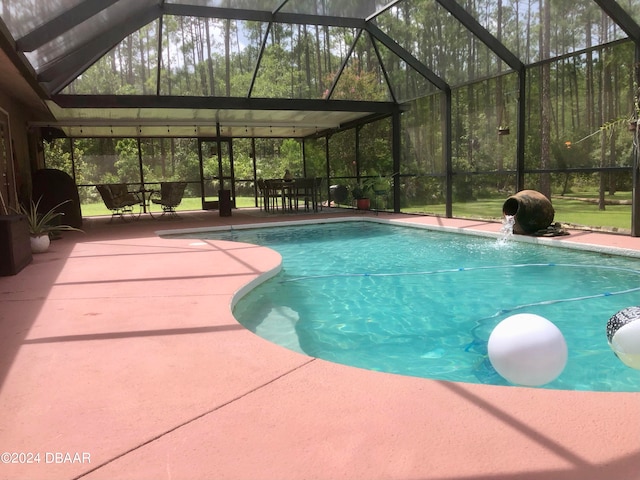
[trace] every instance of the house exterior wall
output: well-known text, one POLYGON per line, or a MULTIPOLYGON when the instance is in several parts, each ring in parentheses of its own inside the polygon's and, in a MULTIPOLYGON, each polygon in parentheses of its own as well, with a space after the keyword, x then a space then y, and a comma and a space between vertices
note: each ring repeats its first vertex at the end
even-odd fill
MULTIPOLYGON (((28 199, 31 191, 31 176, 32 172, 43 166, 42 148, 37 146, 41 144, 35 136, 29 133, 28 122, 37 119, 30 116, 30 109, 12 97, 11 92, 7 92, 0 89, 0 108, 8 115, 11 140, 11 153, 13 164, 6 169, 8 173, 7 177, 9 198, 9 205, 15 207, 15 192, 19 199, 28 199)), ((1 171, 6 171, 4 164, 1 171)))

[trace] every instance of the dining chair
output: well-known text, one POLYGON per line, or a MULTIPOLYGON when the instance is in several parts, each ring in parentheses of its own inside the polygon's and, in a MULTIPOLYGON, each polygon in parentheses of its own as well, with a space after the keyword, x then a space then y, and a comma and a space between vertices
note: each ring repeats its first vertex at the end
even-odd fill
POLYGON ((258 199, 258 205, 261 210, 268 210, 268 192, 266 184, 263 179, 257 179, 258 199))
POLYGON ((315 203, 315 186, 316 182, 315 178, 301 178, 295 180, 292 195, 296 212, 299 208, 299 203, 303 200, 305 212, 311 210, 309 209, 317 210, 315 203))
POLYGON ((266 197, 265 211, 277 211, 279 207, 279 200, 282 191, 280 187, 282 182, 281 180, 276 180, 271 179, 267 180, 264 180, 265 184, 266 192, 266 197))

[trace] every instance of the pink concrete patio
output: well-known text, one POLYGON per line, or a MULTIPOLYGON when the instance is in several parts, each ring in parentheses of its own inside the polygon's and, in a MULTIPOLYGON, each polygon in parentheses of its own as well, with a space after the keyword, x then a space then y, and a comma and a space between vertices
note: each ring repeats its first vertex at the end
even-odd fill
MULTIPOLYGON (((86 233, 68 232, 15 277, 0 277, 0 406, 2 413, 0 479, 262 479, 563 480, 640 479, 640 393, 591 393, 453 383, 379 373, 325 362, 289 351, 255 336, 236 322, 229 309, 233 294, 260 275, 278 268, 280 255, 264 248, 236 243, 159 238, 155 230, 283 220, 239 211, 224 219, 213 212, 192 212, 175 221, 112 222, 104 218, 86 223, 86 233), (39 463, 13 463, 33 458, 39 453, 39 463)), ((587 243, 640 250, 640 239, 625 236, 575 232, 550 241, 587 243)), ((381 214, 380 218, 497 232, 499 223, 381 214)), ((353 214, 325 211, 321 217, 353 214)), ((308 219, 310 215, 285 217, 285 220, 308 219)))

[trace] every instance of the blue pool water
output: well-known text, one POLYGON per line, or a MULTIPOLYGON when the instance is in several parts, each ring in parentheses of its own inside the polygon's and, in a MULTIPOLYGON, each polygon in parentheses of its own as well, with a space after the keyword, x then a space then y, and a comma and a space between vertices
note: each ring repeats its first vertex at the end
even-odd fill
POLYGON ((640 260, 622 257, 493 239, 363 221, 188 234, 192 237, 238 241, 268 246, 283 256, 283 271, 245 295, 237 304, 233 314, 246 328, 269 340, 314 357, 372 370, 444 380, 502 385, 510 384, 496 373, 487 357, 487 341, 493 328, 503 319, 517 313, 534 313, 549 319, 563 331, 569 351, 567 366, 559 378, 543 388, 606 391, 640 391, 640 372, 626 367, 615 356, 607 344, 606 323, 611 316, 623 308, 640 304, 640 260))

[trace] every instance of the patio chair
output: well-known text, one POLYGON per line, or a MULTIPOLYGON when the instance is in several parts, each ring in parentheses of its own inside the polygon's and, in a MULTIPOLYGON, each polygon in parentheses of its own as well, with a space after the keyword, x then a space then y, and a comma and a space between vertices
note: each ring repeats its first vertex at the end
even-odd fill
POLYGON ((101 184, 95 186, 100 194, 105 205, 112 213, 111 221, 117 216, 124 220, 125 220, 124 214, 133 214, 133 206, 141 204, 141 200, 136 194, 129 192, 126 184, 101 184))
POLYGON ((294 188, 292 193, 295 203, 295 209, 298 210, 300 201, 304 201, 304 208, 307 212, 311 209, 315 212, 317 209, 315 188, 316 184, 315 178, 301 178, 295 180, 294 188))
POLYGON ((161 198, 155 198, 152 196, 151 201, 155 204, 161 205, 163 211, 162 216, 167 215, 173 218, 177 218, 178 216, 175 209, 181 203, 187 184, 186 182, 162 182, 160 185, 160 191, 158 192, 161 198))
POLYGON ((260 178, 257 180, 258 196, 258 205, 261 210, 268 210, 268 193, 266 185, 264 180, 260 178))
POLYGON ((274 179, 268 179, 264 180, 266 196, 265 194, 265 211, 269 211, 271 212, 278 211, 278 199, 282 197, 282 187, 283 181, 274 179))

